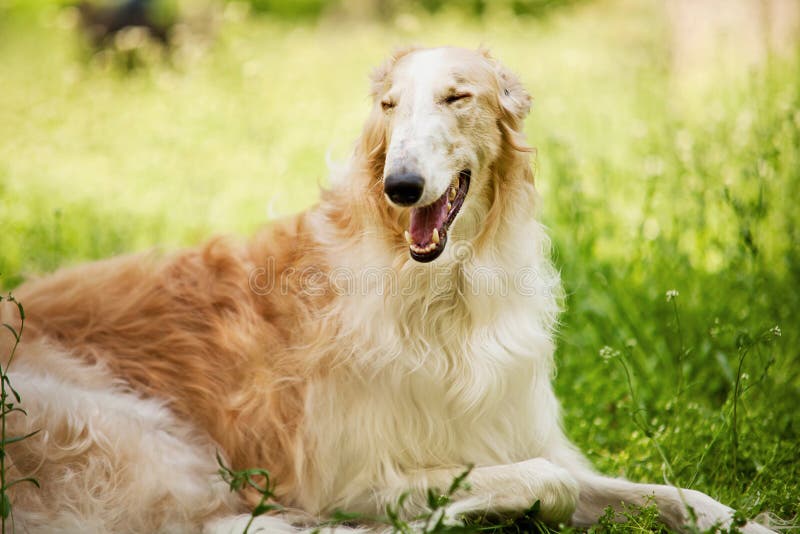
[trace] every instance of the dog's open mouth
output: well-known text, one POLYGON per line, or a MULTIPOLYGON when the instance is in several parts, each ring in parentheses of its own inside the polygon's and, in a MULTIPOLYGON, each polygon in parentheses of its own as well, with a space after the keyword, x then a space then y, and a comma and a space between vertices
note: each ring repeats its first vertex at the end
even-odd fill
POLYGON ((445 193, 436 201, 424 207, 412 208, 410 212, 410 227, 405 233, 405 238, 409 245, 411 257, 416 261, 425 263, 435 260, 443 251, 447 242, 447 232, 462 206, 469 188, 471 173, 468 169, 459 173, 445 193))

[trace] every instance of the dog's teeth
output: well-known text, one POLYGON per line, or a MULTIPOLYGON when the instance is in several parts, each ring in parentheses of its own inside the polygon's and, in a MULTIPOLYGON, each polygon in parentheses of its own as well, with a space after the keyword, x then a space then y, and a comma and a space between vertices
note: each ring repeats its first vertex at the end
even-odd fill
POLYGON ((451 202, 448 202, 447 205, 447 209, 449 212, 452 208, 452 206, 451 202))
MULTIPOLYGON (((413 244, 410 245, 410 249, 414 252, 420 254, 424 254, 429 253, 435 250, 439 241, 434 241, 423 247, 413 244)), ((438 235, 437 231, 434 235, 438 235)))
POLYGON ((452 187, 451 188, 449 192, 449 199, 451 202, 455 199, 457 192, 456 188, 452 187))
POLYGON ((434 244, 438 244, 440 241, 439 233, 437 228, 434 228, 432 234, 432 240, 434 244))
POLYGON ((411 236, 408 230, 407 229, 404 233, 404 237, 406 241, 409 245, 412 245, 413 243, 411 236))

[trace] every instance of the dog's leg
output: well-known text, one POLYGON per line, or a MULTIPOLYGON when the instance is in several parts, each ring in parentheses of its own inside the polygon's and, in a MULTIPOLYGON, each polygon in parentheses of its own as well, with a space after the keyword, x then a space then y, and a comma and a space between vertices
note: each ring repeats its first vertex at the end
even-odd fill
MULTIPOLYGON (((665 485, 632 483, 626 480, 608 477, 599 474, 593 469, 588 460, 562 435, 553 445, 551 457, 554 463, 567 469, 578 482, 580 489, 580 496, 571 522, 576 526, 589 526, 595 524, 609 506, 618 511, 624 504, 642 506, 653 503, 657 506, 662 521, 674 531, 687 531, 686 527, 693 524, 703 530, 716 525, 727 528, 731 523, 734 510, 720 503, 702 492, 665 485)), ((747 534, 765 534, 774 532, 759 524, 751 522, 741 529, 747 534)))
POLYGON ((160 404, 111 387, 97 388, 50 375, 25 372, 11 372, 11 380, 20 393, 27 415, 16 413, 9 418, 9 435, 23 435, 34 431, 38 433, 9 447, 7 463, 10 478, 32 476, 39 480, 41 488, 28 484, 18 484, 10 491, 17 532, 88 534, 113 532, 195 533, 207 518, 234 513, 240 509, 238 500, 217 473, 213 446, 160 404))
POLYGON ((303 518, 298 519, 290 515, 266 515, 258 516, 251 520, 251 516, 246 514, 240 514, 215 519, 207 522, 203 527, 202 534, 242 534, 249 523, 248 533, 253 534, 357 534, 377 533, 375 529, 346 527, 337 525, 328 527, 322 527, 316 526, 303 518))
MULTIPOLYGON (((605 477, 589 472, 575 474, 580 484, 580 497, 572 521, 576 526, 587 526, 595 524, 608 506, 618 509, 622 503, 644 506, 651 497, 657 506, 662 520, 671 528, 680 531, 693 522, 689 508, 693 511, 696 526, 704 530, 716 525, 727 528, 731 522, 733 510, 701 492, 664 485, 638 484, 619 479, 605 477)), ((750 522, 742 530, 747 534, 758 534, 773 532, 757 523, 750 522)))
MULTIPOLYGON (((537 458, 517 463, 493 466, 481 466, 473 469, 466 481, 468 487, 456 492, 445 513, 450 517, 477 512, 500 513, 523 512, 536 502, 540 500, 540 516, 543 520, 555 524, 569 520, 577 503, 578 495, 578 485, 574 478, 564 469, 543 458, 537 458)), ((387 489, 379 489, 361 497, 361 502, 369 501, 371 509, 356 510, 368 513, 382 513, 387 506, 395 505, 402 494, 407 493, 402 512, 407 518, 412 518, 427 510, 427 492, 430 487, 444 492, 464 469, 450 468, 414 472, 400 478, 387 489)))
MULTIPOLYGON (((540 501, 540 518, 554 524, 569 521, 578 500, 578 484, 567 471, 544 459, 538 458, 513 464, 477 467, 470 472, 464 488, 455 493, 450 504, 439 512, 450 518, 472 513, 494 513, 499 514, 521 512, 531 507, 536 501, 540 501)), ((434 488, 444 493, 455 479, 464 472, 463 467, 417 471, 393 477, 393 481, 381 487, 351 495, 334 507, 372 517, 384 515, 387 507, 396 506, 404 493, 403 507, 399 511, 405 519, 411 520, 428 511, 428 490, 434 488)), ((250 532, 316 532, 312 527, 304 531, 303 524, 310 524, 302 518, 273 516, 255 518, 250 532)), ((204 534, 228 534, 242 531, 250 516, 241 515, 222 518, 207 523, 203 530, 204 534)), ((366 532, 366 530, 337 527, 329 531, 342 532, 366 532)), ((318 532, 330 532, 324 529, 318 532)))

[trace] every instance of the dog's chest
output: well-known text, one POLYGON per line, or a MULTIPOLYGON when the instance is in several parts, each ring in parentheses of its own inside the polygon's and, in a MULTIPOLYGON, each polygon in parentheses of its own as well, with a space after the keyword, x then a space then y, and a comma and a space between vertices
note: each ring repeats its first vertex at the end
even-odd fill
POLYGON ((531 457, 541 439, 535 434, 550 431, 537 424, 537 410, 549 411, 552 397, 549 381, 552 346, 549 336, 534 318, 526 322, 514 321, 520 314, 511 306, 489 323, 477 329, 453 308, 440 303, 427 308, 427 323, 423 323, 408 310, 389 309, 393 317, 387 317, 385 308, 360 316, 361 326, 349 340, 353 355, 359 358, 359 368, 343 366, 312 389, 310 405, 319 464, 330 466, 337 478, 330 483, 335 487, 359 480, 366 486, 379 485, 394 473, 434 467, 509 463, 531 457))

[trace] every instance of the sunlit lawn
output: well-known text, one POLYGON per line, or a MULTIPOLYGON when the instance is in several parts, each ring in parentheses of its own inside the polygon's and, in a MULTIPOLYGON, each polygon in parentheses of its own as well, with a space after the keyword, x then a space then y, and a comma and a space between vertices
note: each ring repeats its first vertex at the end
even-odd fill
MULTIPOLYGON (((481 23, 446 13, 435 18, 403 17, 394 26, 338 21, 299 25, 263 18, 237 17, 230 9, 208 50, 200 42, 186 44, 170 63, 157 61, 131 75, 83 61, 67 16, 53 9, 0 13, 0 286, 10 289, 24 279, 69 264, 145 248, 191 245, 216 232, 248 233, 271 218, 312 205, 326 176, 326 153, 335 160, 345 157, 367 112, 367 72, 398 44, 486 46, 522 77, 536 99, 526 130, 537 149, 537 179, 567 292, 556 383, 564 404, 566 430, 605 472, 640 480, 672 482, 702 490, 752 515, 767 510, 789 520, 800 512, 800 423, 795 414, 800 401, 800 211, 800 70, 796 61, 778 58, 748 72, 712 67, 692 77, 675 71, 658 2, 602 2, 557 13, 543 21, 496 16, 481 23), (667 303, 666 291, 675 289, 680 295, 667 303), (632 396, 622 365, 632 374, 632 396)), ((615 529, 646 530, 646 524, 615 529)))

